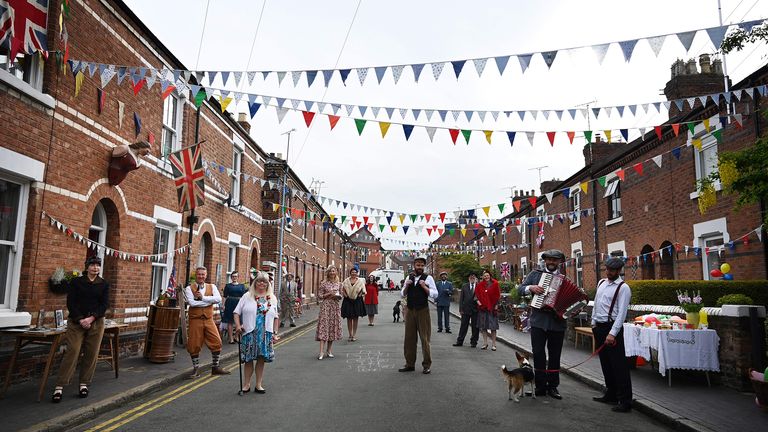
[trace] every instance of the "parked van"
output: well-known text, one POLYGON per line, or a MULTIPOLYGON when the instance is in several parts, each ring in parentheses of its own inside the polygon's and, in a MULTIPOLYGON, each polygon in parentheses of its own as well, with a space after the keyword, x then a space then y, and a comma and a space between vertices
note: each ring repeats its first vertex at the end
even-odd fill
POLYGON ((395 284, 395 289, 399 289, 399 285, 401 280, 406 279, 403 270, 383 269, 379 269, 371 272, 370 274, 376 278, 377 283, 381 289, 388 290, 390 287, 385 286, 388 278, 395 284))

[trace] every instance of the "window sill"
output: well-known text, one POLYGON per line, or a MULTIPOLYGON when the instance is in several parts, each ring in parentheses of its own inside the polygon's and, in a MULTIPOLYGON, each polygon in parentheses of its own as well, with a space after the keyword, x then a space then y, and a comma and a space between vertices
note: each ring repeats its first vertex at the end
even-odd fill
POLYGON ((50 109, 54 108, 56 104, 55 99, 49 95, 43 93, 26 82, 22 80, 3 69, 0 69, 0 81, 19 91, 20 92, 50 109))
POLYGON ((575 223, 574 223, 570 225, 570 229, 574 229, 580 227, 581 225, 580 221, 575 223))
MULTIPOLYGON (((715 182, 714 184, 714 188, 716 192, 720 192, 722 189, 721 183, 719 182, 715 182)), ((691 193, 690 194, 690 198, 691 200, 696 199, 698 199, 699 195, 699 191, 695 191, 691 193)))
POLYGON ((610 226, 619 223, 623 221, 623 216, 619 216, 619 217, 609 220, 605 222, 605 226, 610 226))
POLYGON ((4 328, 22 326, 27 326, 31 325, 31 314, 27 312, 0 311, 0 328, 4 328))

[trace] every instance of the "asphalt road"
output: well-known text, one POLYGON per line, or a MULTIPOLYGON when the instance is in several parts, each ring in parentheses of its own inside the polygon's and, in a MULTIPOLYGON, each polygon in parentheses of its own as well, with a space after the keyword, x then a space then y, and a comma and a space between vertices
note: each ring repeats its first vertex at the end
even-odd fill
POLYGON ((432 375, 420 374, 421 353, 417 358, 417 372, 397 373, 403 362, 403 323, 392 323, 391 310, 396 294, 383 293, 375 327, 367 327, 367 318, 361 319, 357 342, 346 342, 346 327, 344 323, 344 340, 334 344, 335 359, 316 360, 318 346, 314 339, 314 326, 277 345, 275 362, 266 366, 264 385, 267 394, 248 393, 238 397, 239 379, 235 362, 230 365, 234 374, 222 377, 206 377, 170 388, 72 429, 102 431, 210 431, 233 430, 323 431, 328 430, 403 431, 428 430, 506 430, 589 431, 610 429, 614 431, 670 430, 661 424, 637 412, 626 414, 612 413, 608 406, 593 402, 594 390, 566 376, 562 376, 560 390, 564 400, 523 398, 518 404, 507 400, 507 391, 500 373, 501 364, 514 364, 514 351, 500 344, 496 352, 453 346, 459 323, 452 324, 453 334, 436 333, 435 316, 433 312, 432 354, 433 358, 432 375))

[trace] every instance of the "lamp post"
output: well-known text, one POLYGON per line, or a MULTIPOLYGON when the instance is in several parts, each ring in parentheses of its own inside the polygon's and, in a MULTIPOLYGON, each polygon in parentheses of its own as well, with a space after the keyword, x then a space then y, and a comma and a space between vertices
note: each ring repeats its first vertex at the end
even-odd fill
MULTIPOLYGON (((285 220, 284 214, 281 218, 279 238, 278 268, 277 273, 277 295, 279 300, 282 293, 282 287, 283 273, 282 269, 283 259, 285 220)), ((290 147, 290 141, 291 133, 296 132, 295 127, 281 134, 282 135, 288 135, 285 162, 285 167, 281 187, 281 212, 284 212, 285 204, 285 196, 287 191, 288 163, 288 158, 290 147)))

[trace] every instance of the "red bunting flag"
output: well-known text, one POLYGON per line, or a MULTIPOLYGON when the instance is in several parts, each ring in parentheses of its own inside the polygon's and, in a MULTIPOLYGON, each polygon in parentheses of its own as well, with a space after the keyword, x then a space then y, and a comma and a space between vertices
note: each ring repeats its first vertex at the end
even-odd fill
POLYGON ((449 129, 449 132, 453 143, 455 146, 459 132, 459 130, 457 129, 449 129))
POLYGON ((440 228, 438 228, 438 232, 440 236, 441 235, 444 233, 444 229, 440 228))
POLYGON ((145 79, 141 79, 139 82, 134 85, 133 86, 134 96, 138 95, 139 92, 146 82, 146 80, 145 79))
POLYGON ((633 168, 636 173, 641 176, 643 175, 643 167, 642 163, 638 163, 634 165, 633 164, 633 168))
POLYGON ((176 88, 173 84, 169 85, 168 86, 164 92, 162 94, 162 98, 163 100, 167 98, 176 88))
POLYGON ((680 123, 674 123, 670 126, 672 126, 673 131, 675 135, 676 136, 680 135, 679 134, 680 123))
POLYGON ((367 225, 368 225, 368 221, 369 217, 368 216, 364 216, 363 219, 364 224, 367 225))
POLYGON ((339 116, 332 115, 328 115, 328 117, 330 125, 330 129, 333 130, 340 118, 339 116))
POLYGON ((521 203, 520 202, 519 200, 515 200, 514 202, 513 200, 513 205, 515 209, 515 210, 519 212, 521 203))
POLYGON ((566 133, 569 139, 571 145, 572 143, 573 145, 573 141, 575 136, 575 132, 573 131, 568 131, 566 133))
POLYGON ((528 200, 532 207, 535 208, 536 206, 537 201, 537 197, 533 196, 535 197, 532 197, 528 198, 528 200))
POLYGON ((617 171, 616 170, 616 174, 618 178, 622 181, 626 180, 625 179, 625 170, 621 169, 617 171))
POLYGON ((303 116, 307 127, 311 127, 310 126, 315 115, 315 113, 313 112, 306 111, 302 111, 303 116))
POLYGON ((441 212, 440 214, 439 212, 439 217, 441 221, 441 222, 445 222, 444 221, 446 214, 445 212, 441 212))
POLYGON ((428 235, 431 235, 432 234, 432 230, 431 228, 427 228, 428 235))
POLYGON ((662 138, 662 127, 660 126, 655 126, 654 128, 657 136, 660 141, 662 138))
POLYGON ((426 214, 425 215, 426 222, 429 222, 431 217, 431 214, 428 213, 426 214))
POLYGON ((554 140, 556 132, 546 132, 546 134, 551 145, 552 147, 554 144, 554 140))

